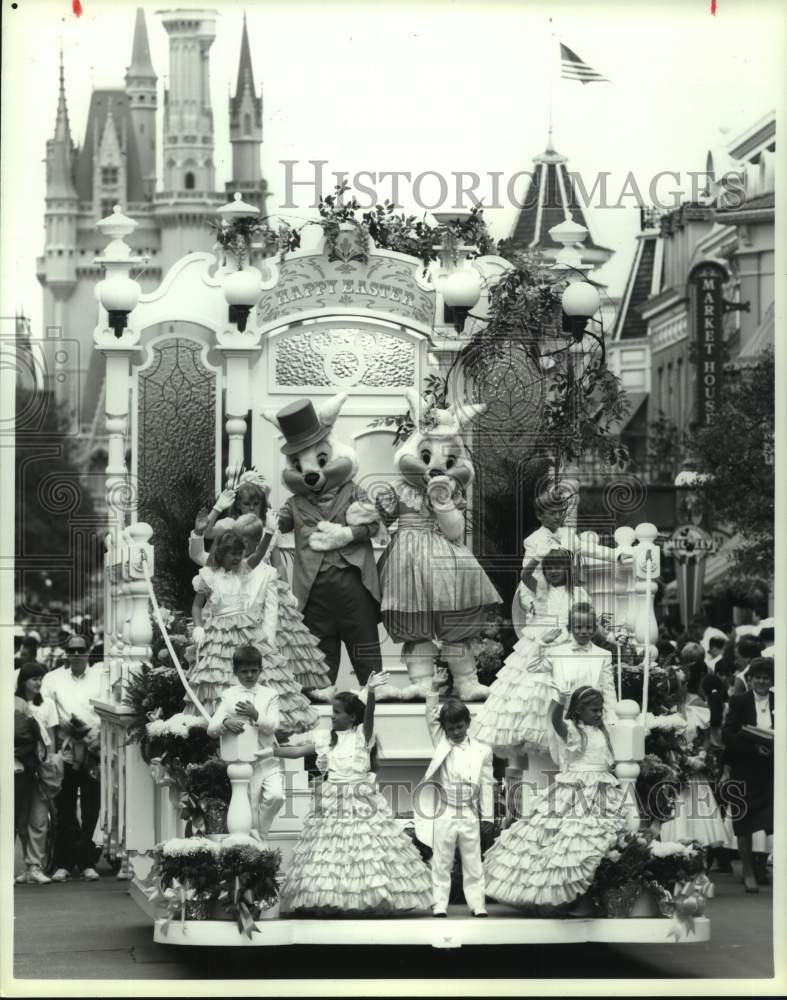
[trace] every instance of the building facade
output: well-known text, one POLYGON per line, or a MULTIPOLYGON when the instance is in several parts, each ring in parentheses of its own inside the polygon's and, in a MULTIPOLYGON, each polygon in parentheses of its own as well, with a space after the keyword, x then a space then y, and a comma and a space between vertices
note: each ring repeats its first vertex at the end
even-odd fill
POLYGON ((244 19, 235 92, 229 99, 233 176, 223 191, 216 190, 214 159, 215 142, 227 140, 215 136, 210 95, 210 50, 216 34, 216 11, 180 9, 159 12, 169 39, 168 85, 162 89, 151 59, 145 13, 140 7, 135 16, 130 60, 123 86, 93 90, 82 145, 75 144, 69 121, 62 56, 55 129, 46 151, 45 249, 37 261, 37 276, 43 290, 43 312, 51 390, 70 412, 75 432, 81 436, 85 466, 100 468, 106 457, 102 424, 103 363, 91 340, 97 317, 95 285, 102 272, 93 259, 101 253, 96 225, 117 203, 140 224, 129 241, 135 254, 147 259, 137 278, 144 292, 156 288, 172 265, 187 252, 211 250, 214 240, 206 223, 237 189, 264 213, 268 187, 261 174, 262 96, 255 85, 248 31, 244 19), (157 150, 157 126, 162 115, 162 149, 157 150))

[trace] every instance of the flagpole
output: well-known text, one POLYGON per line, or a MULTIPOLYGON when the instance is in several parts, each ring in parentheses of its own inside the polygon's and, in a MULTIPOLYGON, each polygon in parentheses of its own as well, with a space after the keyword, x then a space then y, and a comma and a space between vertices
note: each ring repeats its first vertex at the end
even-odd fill
POLYGON ((549 17, 550 35, 550 43, 549 50, 552 54, 549 59, 548 68, 548 145, 550 148, 553 144, 552 138, 553 126, 553 113, 554 69, 552 61, 555 49, 555 36, 552 17, 549 17))

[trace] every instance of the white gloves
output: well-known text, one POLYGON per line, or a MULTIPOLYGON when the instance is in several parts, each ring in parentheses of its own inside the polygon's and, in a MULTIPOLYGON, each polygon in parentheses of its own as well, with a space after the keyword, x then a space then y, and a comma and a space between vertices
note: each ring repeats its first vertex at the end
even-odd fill
POLYGON ((196 625, 198 626, 194 626, 192 636, 193 640, 197 647, 201 646, 204 641, 205 635, 205 631, 202 626, 196 625))
POLYGON ((218 512, 223 513, 231 509, 235 502, 236 495, 235 490, 228 489, 221 492, 219 496, 216 500, 213 506, 218 512))
POLYGON ((351 527, 339 525, 326 521, 319 521, 316 529, 309 537, 309 547, 315 551, 332 551, 340 549, 351 543, 353 539, 353 532, 351 527))

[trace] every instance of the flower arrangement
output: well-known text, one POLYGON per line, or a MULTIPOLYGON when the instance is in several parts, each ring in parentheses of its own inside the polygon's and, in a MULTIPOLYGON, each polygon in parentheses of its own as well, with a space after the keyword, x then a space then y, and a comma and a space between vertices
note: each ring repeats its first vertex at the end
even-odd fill
POLYGON ((155 850, 155 863, 147 882, 150 897, 164 907, 167 917, 164 927, 165 933, 171 919, 179 915, 182 922, 188 919, 207 919, 213 902, 218 891, 219 875, 217 860, 218 844, 204 837, 172 839, 157 846, 155 850))
POLYGON ((129 676, 122 703, 133 710, 133 714, 129 721, 128 736, 128 743, 143 743, 143 757, 147 740, 147 724, 155 718, 169 718, 182 711, 185 694, 185 689, 174 667, 163 665, 153 667, 148 664, 143 664, 142 669, 129 676))
MULTIPOLYGON (((645 831, 621 833, 600 863, 588 893, 592 906, 597 915, 611 917, 629 917, 642 892, 652 892, 660 915, 682 918, 694 907, 682 905, 688 895, 701 896, 703 900, 713 892, 705 872, 707 860, 705 851, 697 841, 661 842, 645 831)), ((702 911, 699 905, 693 913, 702 911)))
POLYGON ((640 770, 635 787, 640 813, 648 822, 665 822, 673 816, 675 808, 675 801, 680 789, 680 775, 677 769, 653 753, 647 753, 640 763, 640 770))
POLYGON ((263 849, 259 842, 250 837, 230 836, 223 840, 219 856, 219 888, 218 899, 227 914, 236 921, 239 931, 250 938, 257 929, 255 922, 263 912, 275 906, 279 897, 279 872, 281 860, 280 853, 263 849))
POLYGON ((265 850, 255 838, 237 835, 225 837, 220 841, 198 836, 172 839, 156 846, 153 866, 143 886, 148 897, 164 909, 167 917, 163 926, 165 933, 171 919, 178 917, 182 920, 208 920, 216 904, 220 904, 230 918, 237 921, 239 931, 250 936, 258 929, 255 922, 263 912, 275 906, 279 897, 280 852, 265 850))
POLYGON ((250 261, 252 249, 260 249, 265 257, 279 251, 282 260, 288 250, 297 249, 300 245, 300 233, 284 224, 275 229, 265 219, 254 216, 244 216, 226 220, 208 220, 208 224, 213 231, 216 241, 215 248, 223 251, 225 256, 233 256, 238 270, 242 270, 244 264, 250 261))
POLYGON ((142 753, 147 762, 164 768, 180 787, 184 787, 186 782, 186 768, 191 763, 203 763, 218 752, 218 740, 207 735, 207 721, 201 717, 180 713, 167 719, 154 719, 146 724, 146 738, 142 742, 142 753))
POLYGON ((330 259, 368 261, 371 236, 376 246, 419 258, 426 273, 431 262, 438 260, 438 249, 447 246, 452 252, 456 264, 459 246, 474 246, 477 254, 495 253, 495 244, 487 229, 481 206, 473 206, 468 217, 433 226, 415 216, 397 212, 398 206, 388 200, 357 217, 362 208, 356 198, 345 198, 351 187, 345 182, 336 186, 333 194, 321 198, 318 204, 321 225, 326 236, 326 245, 330 259), (354 239, 341 238, 342 225, 355 227, 354 239))
POLYGON ((181 800, 181 818, 185 820, 187 836, 197 833, 224 833, 226 828, 226 817, 232 789, 227 773, 227 764, 217 757, 212 757, 202 763, 189 763, 185 769, 185 784, 181 800))

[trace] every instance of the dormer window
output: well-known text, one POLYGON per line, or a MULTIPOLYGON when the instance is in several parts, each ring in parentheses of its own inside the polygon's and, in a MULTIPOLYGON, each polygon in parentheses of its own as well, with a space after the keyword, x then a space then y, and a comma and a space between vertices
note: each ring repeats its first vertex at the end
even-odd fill
POLYGON ((101 182, 103 186, 113 186, 117 185, 119 178, 119 172, 118 167, 101 167, 101 182))

